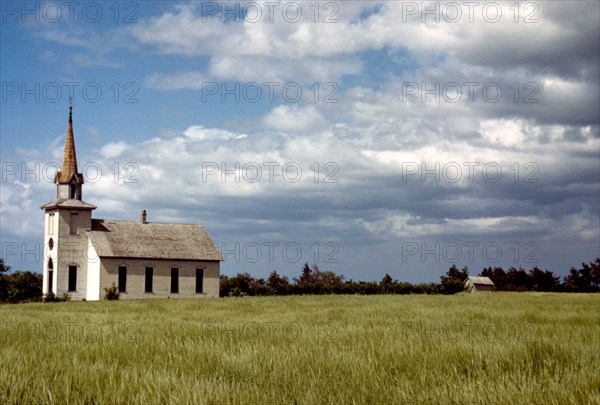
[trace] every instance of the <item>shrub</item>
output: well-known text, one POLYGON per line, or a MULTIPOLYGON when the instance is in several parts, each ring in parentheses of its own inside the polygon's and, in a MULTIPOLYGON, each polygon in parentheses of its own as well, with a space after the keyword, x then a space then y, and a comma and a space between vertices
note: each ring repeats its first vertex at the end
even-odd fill
POLYGON ((48 292, 50 293, 45 294, 43 298, 43 301, 46 302, 56 302, 59 300, 53 292, 48 292))
POLYGON ((114 282, 113 282, 111 287, 105 287, 104 289, 105 293, 104 298, 107 300, 119 300, 120 296, 120 292, 119 292, 117 287, 114 282))
POLYGON ((44 303, 45 302, 66 302, 71 300, 71 298, 69 294, 65 292, 66 293, 63 293, 61 297, 56 296, 53 292, 48 292, 50 293, 45 294, 43 298, 44 303))
POLYGON ((237 287, 235 287, 231 289, 228 294, 229 297, 242 297, 247 295, 247 294, 237 287))

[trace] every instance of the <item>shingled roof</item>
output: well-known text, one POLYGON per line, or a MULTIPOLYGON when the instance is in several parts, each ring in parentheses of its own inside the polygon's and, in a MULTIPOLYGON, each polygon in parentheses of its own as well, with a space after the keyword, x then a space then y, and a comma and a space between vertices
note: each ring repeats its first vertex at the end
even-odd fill
POLYGON ((150 222, 146 223, 127 221, 93 219, 92 224, 92 230, 86 232, 99 257, 111 257, 134 258, 183 260, 223 261, 223 259, 216 245, 206 230, 202 225, 184 224, 171 224, 150 222))
POLYGON ((61 208, 80 209, 87 209, 92 210, 98 208, 93 205, 80 200, 72 199, 59 198, 52 201, 40 207, 43 209, 61 208))
POLYGON ((78 173, 73 131, 72 110, 72 104, 69 108, 69 118, 67 131, 62 165, 61 170, 57 172, 55 181, 58 183, 63 184, 69 183, 74 176, 77 182, 83 184, 84 180, 82 174, 78 173))

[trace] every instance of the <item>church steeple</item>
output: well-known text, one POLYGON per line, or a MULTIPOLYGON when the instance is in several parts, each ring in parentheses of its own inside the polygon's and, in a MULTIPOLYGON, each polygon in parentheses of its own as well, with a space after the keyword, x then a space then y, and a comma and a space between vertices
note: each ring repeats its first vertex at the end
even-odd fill
POLYGON ((69 117, 62 165, 61 167, 61 171, 57 172, 56 181, 59 184, 68 184, 75 176, 77 183, 83 183, 83 178, 77 169, 77 161, 74 140, 72 116, 72 104, 69 107, 69 117))
POLYGON ((84 182, 82 174, 78 172, 77 163, 74 140, 72 116, 72 104, 69 105, 69 117, 62 165, 61 170, 56 173, 55 182, 58 186, 57 195, 58 198, 64 198, 81 200, 81 186, 84 182))

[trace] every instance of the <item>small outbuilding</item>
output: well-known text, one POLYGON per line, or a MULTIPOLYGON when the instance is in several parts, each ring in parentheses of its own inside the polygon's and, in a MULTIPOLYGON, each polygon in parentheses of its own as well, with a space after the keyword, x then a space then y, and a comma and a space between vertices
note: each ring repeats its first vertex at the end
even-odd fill
POLYGON ((469 276, 464 283, 464 287, 465 291, 470 292, 488 292, 493 291, 494 285, 493 281, 489 277, 475 276, 469 276))

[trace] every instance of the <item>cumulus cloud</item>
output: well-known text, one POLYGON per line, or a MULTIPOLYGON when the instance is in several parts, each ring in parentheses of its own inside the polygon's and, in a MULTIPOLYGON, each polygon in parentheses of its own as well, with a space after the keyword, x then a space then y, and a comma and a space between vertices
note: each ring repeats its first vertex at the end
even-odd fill
POLYGON ((229 131, 221 130, 213 128, 205 128, 201 125, 197 125, 187 128, 183 133, 186 137, 199 140, 221 140, 238 139, 242 139, 246 137, 246 134, 236 134, 229 131))
POLYGON ((109 143, 103 146, 100 151, 101 156, 107 159, 111 159, 120 156, 127 150, 129 145, 125 142, 115 142, 109 143))
MULTIPOLYGON (((459 22, 446 21, 453 16, 422 14, 423 2, 340 2, 321 10, 317 24, 308 3, 280 2, 303 5, 303 19, 292 23, 277 13, 272 20, 222 22, 221 15, 210 15, 201 1, 174 5, 110 34, 143 54, 144 61, 156 61, 144 70, 144 89, 175 99, 185 90, 202 91, 205 82, 298 83, 309 97, 295 103, 280 97, 253 103, 203 103, 202 116, 189 98, 181 102, 181 111, 165 130, 150 131, 141 139, 114 139, 77 153, 81 162, 93 161, 102 167, 102 178, 85 184, 84 198, 98 206, 98 216, 135 220, 140 209, 147 209, 152 220, 205 223, 218 240, 231 243, 296 241, 311 253, 315 243, 335 242, 340 250, 338 261, 327 265, 356 279, 370 278, 365 266, 396 273, 403 243, 466 243, 482 241, 502 243, 503 251, 516 255, 515 244, 541 261, 535 263, 556 271, 590 258, 600 240, 599 159, 600 142, 599 115, 598 6, 592 3, 543 2, 520 4, 518 16, 512 3, 498 3, 502 17, 496 22, 478 5, 471 17, 465 5, 459 22), (335 102, 314 101, 313 83, 336 82, 335 102), (322 21, 332 11, 337 22, 322 21), (222 125, 204 122, 218 116, 222 125)), ((40 213, 37 207, 53 197, 54 186, 46 181, 27 185, 4 181, 0 198, 4 232, 20 236, 40 213)), ((60 162, 62 141, 42 150, 15 151, 12 158, 33 164, 48 155, 60 162)), ((73 36, 44 27, 43 39, 74 48, 92 49, 73 36)), ((442 264, 427 259, 411 265, 434 268, 431 273, 412 275, 413 280, 436 279, 442 264)), ((279 265, 284 271, 304 263, 261 262, 253 268, 260 277, 279 265)), ((505 255, 499 265, 530 265, 505 255)), ((235 262, 224 265, 234 273, 250 268, 235 262)), ((450 11, 446 3, 428 2, 427 8, 450 11)), ((480 255, 472 266, 490 265, 490 261, 480 255)), ((98 128, 99 139, 110 139, 107 129, 98 128)), ((106 55, 118 45, 101 44, 106 55)), ((257 2, 264 12, 269 4, 257 2)))
POLYGON ((282 132, 287 133, 291 132, 296 133, 315 133, 328 127, 328 123, 326 119, 317 109, 312 106, 304 108, 300 108, 296 105, 289 106, 287 105, 282 105, 275 108, 262 118, 262 122, 265 128, 271 129, 282 132))
POLYGON ((145 83, 148 88, 166 90, 191 89, 201 89, 205 83, 209 82, 208 77, 205 73, 192 71, 190 72, 181 72, 173 74, 168 74, 154 73, 147 78, 145 83))

